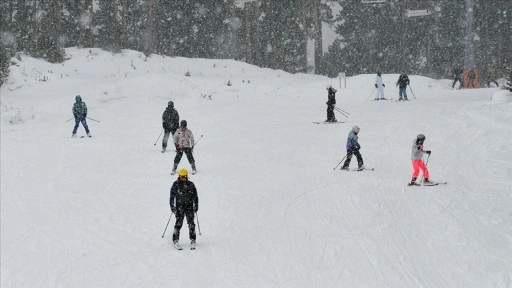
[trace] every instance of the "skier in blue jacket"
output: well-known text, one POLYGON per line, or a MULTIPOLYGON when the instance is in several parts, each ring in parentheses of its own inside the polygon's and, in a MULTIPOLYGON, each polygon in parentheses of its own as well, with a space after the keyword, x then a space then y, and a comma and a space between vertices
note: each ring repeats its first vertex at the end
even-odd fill
POLYGON ((359 143, 358 142, 358 134, 360 130, 359 126, 354 126, 349 133, 348 136, 346 147, 347 152, 346 159, 341 169, 344 170, 349 170, 349 166, 351 161, 352 156, 355 155, 357 159, 358 165, 358 169, 356 170, 362 170, 364 169, 364 165, 362 157, 359 151, 361 147, 359 143))
POLYGON ((72 132, 72 137, 76 137, 76 133, 80 123, 82 123, 82 124, 86 131, 88 137, 91 137, 90 132, 90 131, 86 122, 87 114, 87 108, 86 104, 82 100, 81 96, 78 94, 75 98, 75 102, 72 109, 75 121, 75 125, 74 128, 72 132))

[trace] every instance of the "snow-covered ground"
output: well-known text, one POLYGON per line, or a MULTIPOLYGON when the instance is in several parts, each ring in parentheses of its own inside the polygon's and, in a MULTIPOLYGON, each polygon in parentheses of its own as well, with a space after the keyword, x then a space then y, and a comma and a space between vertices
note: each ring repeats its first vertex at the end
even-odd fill
MULTIPOLYGON (((326 120, 327 84, 340 88, 338 79, 263 69, 236 61, 175 58, 153 56, 149 58, 131 50, 116 55, 98 49, 66 49, 70 59, 62 64, 52 64, 25 56, 11 70, 11 77, 1 90, 1 287, 444 287, 512 287, 512 95, 496 89, 451 90, 450 81, 411 76, 410 102, 371 101, 375 74, 347 78, 347 88, 337 90, 338 107, 350 113, 348 119, 337 113, 343 124, 318 125, 311 122, 326 120), (187 226, 182 227, 181 242, 186 250, 176 251, 170 244, 174 216, 164 238, 161 237, 170 214, 168 201, 170 185, 176 178, 169 174, 175 153, 160 153, 161 115, 169 100, 173 100, 182 119, 186 119, 197 140, 203 136, 194 150, 199 174, 190 177, 199 191, 199 223, 201 230, 196 251, 188 251, 187 226), (428 187, 407 187, 411 175, 410 150, 413 139, 420 133, 426 134, 425 149, 433 150, 428 162, 433 181, 448 181, 447 185, 428 187), (344 155, 347 134, 354 124, 362 128, 359 137, 365 164, 376 171, 350 172, 333 169, 344 155), (89 117, 102 122, 88 121, 93 138, 72 138, 71 108, 78 93, 88 105, 89 117)), ((397 99, 396 75, 383 75, 386 97, 397 99)), ((184 156, 179 167, 191 168, 184 156)), ((78 136, 86 134, 80 126, 78 136)))

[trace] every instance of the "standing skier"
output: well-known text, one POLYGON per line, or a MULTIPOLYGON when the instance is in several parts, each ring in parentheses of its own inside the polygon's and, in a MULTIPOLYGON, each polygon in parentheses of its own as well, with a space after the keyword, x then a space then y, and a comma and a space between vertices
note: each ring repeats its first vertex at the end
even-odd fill
POLYGON ((180 124, 180 128, 176 131, 173 138, 177 153, 174 160, 174 166, 173 164, 172 174, 175 174, 178 165, 181 160, 183 153, 185 153, 194 173, 196 172, 195 160, 192 153, 194 146, 194 139, 193 134, 191 130, 187 129, 187 120, 182 120, 180 124))
POLYGON ((331 86, 330 86, 327 88, 328 92, 328 101, 326 102, 327 106, 327 118, 326 122, 337 122, 337 121, 334 114, 334 108, 336 103, 335 94, 338 91, 331 86))
POLYGON ((175 215, 176 219, 172 241, 176 248, 181 249, 178 242, 179 242, 180 231, 185 217, 186 217, 189 230, 189 236, 193 250, 195 248, 196 238, 194 218, 194 214, 198 212, 198 197, 197 190, 193 182, 188 180, 188 171, 185 169, 180 169, 178 178, 172 185, 170 192, 170 199, 169 201, 171 210, 175 215))
POLYGON ((162 118, 162 124, 164 131, 164 136, 162 142, 162 152, 165 152, 167 146, 168 140, 170 134, 174 135, 179 126, 179 116, 178 111, 174 109, 174 105, 173 101, 168 101, 168 105, 163 113, 162 118))
POLYGON ((456 83, 459 82, 459 87, 456 89, 460 89, 462 85, 463 69, 459 67, 457 67, 453 69, 452 74, 453 81, 452 85, 452 89, 453 89, 456 83))
POLYGON ((86 122, 87 112, 87 108, 86 103, 82 101, 81 95, 77 95, 75 98, 75 102, 73 106, 72 111, 75 120, 75 124, 74 128, 72 132, 72 137, 76 137, 76 133, 80 123, 82 123, 82 125, 85 129, 88 137, 91 137, 90 132, 88 126, 86 122))
POLYGON ((351 130, 348 135, 346 147, 347 152, 346 159, 341 169, 344 170, 349 170, 349 166, 351 161, 352 155, 355 155, 357 159, 358 165, 358 169, 356 170, 360 171, 364 169, 364 165, 362 157, 359 151, 361 147, 359 143, 358 142, 358 134, 360 130, 359 126, 354 126, 351 130))
POLYGON ((399 77, 396 85, 399 87, 399 101, 403 101, 401 100, 408 101, 406 89, 407 87, 410 83, 410 81, 407 75, 405 74, 401 74, 399 77))
POLYGON ((383 84, 381 73, 382 72, 378 72, 376 78, 375 83, 375 87, 377 90, 377 92, 375 100, 385 100, 384 95, 384 91, 383 87, 385 87, 385 84, 383 84))
POLYGON ((413 141, 411 157, 413 168, 412 180, 408 185, 416 185, 416 181, 419 174, 420 168, 423 172, 423 177, 424 175, 423 183, 431 183, 429 179, 429 171, 426 165, 423 160, 423 154, 431 154, 431 150, 423 150, 423 144, 426 138, 424 134, 419 134, 414 142, 413 141))

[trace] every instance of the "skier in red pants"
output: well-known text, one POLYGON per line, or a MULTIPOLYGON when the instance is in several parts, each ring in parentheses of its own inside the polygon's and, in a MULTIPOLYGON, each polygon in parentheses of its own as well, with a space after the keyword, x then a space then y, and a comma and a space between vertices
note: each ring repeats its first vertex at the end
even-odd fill
POLYGON ((419 170, 422 169, 424 178, 423 183, 431 183, 429 179, 429 171, 426 165, 423 160, 423 154, 431 154, 431 150, 423 150, 423 144, 426 138, 424 134, 419 134, 414 142, 412 146, 412 150, 411 157, 413 168, 412 179, 409 185, 416 185, 416 181, 419 174, 419 170))

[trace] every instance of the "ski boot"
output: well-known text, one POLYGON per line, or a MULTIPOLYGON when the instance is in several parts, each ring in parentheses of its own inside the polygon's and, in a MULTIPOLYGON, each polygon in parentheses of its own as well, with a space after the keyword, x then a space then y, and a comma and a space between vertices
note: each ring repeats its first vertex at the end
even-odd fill
POLYGON ((415 185, 419 185, 417 184, 416 183, 416 179, 418 178, 415 177, 414 176, 409 184, 410 186, 415 185))

